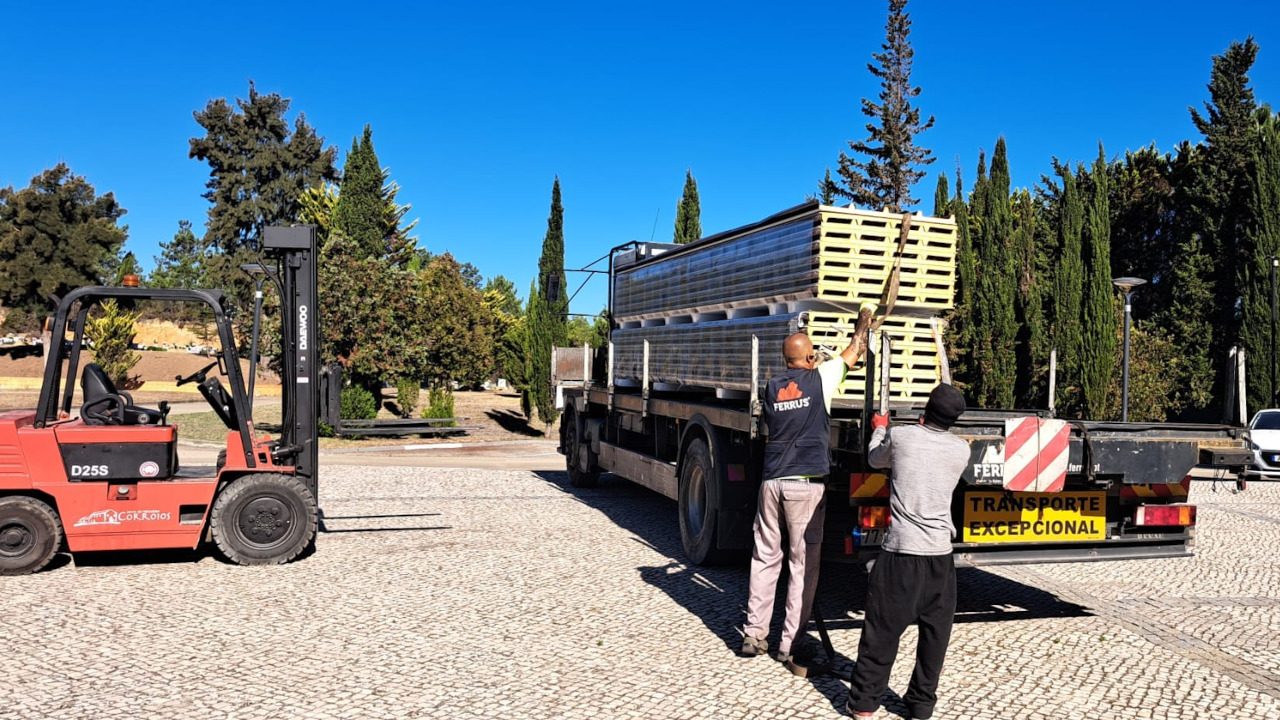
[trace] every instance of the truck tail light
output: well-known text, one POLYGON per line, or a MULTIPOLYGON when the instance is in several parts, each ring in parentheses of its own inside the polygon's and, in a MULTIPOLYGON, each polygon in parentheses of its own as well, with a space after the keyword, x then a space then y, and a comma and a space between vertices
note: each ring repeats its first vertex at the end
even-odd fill
POLYGON ((890 518, 889 507, 885 506, 865 506, 860 508, 859 513, 859 526, 864 529, 873 528, 881 528, 888 527, 890 523, 890 518))
POLYGON ((1135 524, 1139 526, 1180 526, 1187 527, 1196 525, 1196 505, 1174 504, 1172 505, 1142 505, 1137 508, 1135 516, 1135 524))

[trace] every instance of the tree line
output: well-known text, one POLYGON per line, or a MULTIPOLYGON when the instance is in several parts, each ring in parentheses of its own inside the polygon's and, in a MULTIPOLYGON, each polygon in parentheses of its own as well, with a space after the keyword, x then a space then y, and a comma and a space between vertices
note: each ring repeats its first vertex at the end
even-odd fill
MULTIPOLYGON (((502 376, 528 395, 547 364, 534 355, 545 337, 559 343, 601 343, 606 330, 584 318, 544 317, 533 294, 522 303, 512 282, 500 275, 484 278, 477 267, 422 248, 407 217, 410 207, 396 201, 399 188, 377 158, 370 126, 354 139, 340 173, 335 165, 338 154, 300 113, 289 122, 290 100, 277 94, 262 94, 250 83, 247 99, 213 99, 192 115, 205 134, 189 139, 188 156, 210 166, 204 197, 210 204, 203 234, 199 236, 189 220, 180 220, 174 238, 163 243, 144 284, 160 288, 219 288, 232 300, 238 338, 248 335, 256 280, 241 268, 259 261, 262 229, 274 224, 316 224, 319 234, 322 357, 341 364, 351 389, 376 397, 385 384, 408 388, 474 386, 502 376)), ((125 248, 129 230, 119 222, 127 212, 110 192, 99 195, 86 180, 61 163, 35 177, 27 189, 0 188, 0 305, 6 309, 5 330, 32 333, 53 309, 52 298, 84 285, 119 283, 123 274, 137 271, 136 258, 125 248)), ((268 352, 280 330, 272 312, 280 304, 271 283, 265 283, 264 350, 268 352)), ((153 305, 147 310, 204 328, 211 317, 197 308, 153 305)), ((563 238, 561 233, 555 250, 563 288, 563 238)), ((553 215, 559 213, 559 179, 553 188, 553 215)))
MULTIPOLYGON (((1248 75, 1260 49, 1251 37, 1212 58, 1207 102, 1187 109, 1201 140, 1181 142, 1169 153, 1150 145, 1109 159, 1102 144, 1090 163, 1051 160, 1051 168, 1033 188, 1011 188, 1006 141, 998 137, 989 161, 980 153, 972 185, 967 192, 958 166, 953 193, 946 173, 938 176, 932 214, 955 219, 957 226, 956 302, 946 332, 954 379, 975 408, 1045 407, 1049 405, 1051 353, 1057 356, 1053 404, 1063 416, 1105 420, 1120 418, 1123 303, 1112 279, 1134 276, 1148 281, 1136 291, 1132 307, 1130 407, 1132 420, 1218 421, 1226 417, 1228 351, 1239 346, 1247 357, 1248 410, 1275 406, 1277 348, 1272 346, 1272 269, 1280 252, 1280 116, 1256 100, 1248 75)), ((881 84, 879 102, 863 99, 868 135, 839 154, 837 180, 827 171, 816 194, 826 204, 842 198, 864 206, 900 211, 919 202, 911 193, 934 158, 916 137, 933 125, 912 102, 921 92, 910 80, 913 52, 905 0, 890 0, 885 42, 868 67, 881 84)))

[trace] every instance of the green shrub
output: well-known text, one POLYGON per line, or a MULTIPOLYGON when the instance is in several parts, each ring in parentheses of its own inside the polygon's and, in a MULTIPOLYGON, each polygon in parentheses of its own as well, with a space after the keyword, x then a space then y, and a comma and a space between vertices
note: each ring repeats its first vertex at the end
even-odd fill
POLYGON ((397 394, 397 403, 400 409, 402 417, 406 418, 411 417, 419 402, 420 383, 414 379, 402 378, 396 382, 397 394))
POLYGON ((377 417, 378 403, 372 391, 358 385, 352 385, 342 389, 340 400, 340 414, 342 419, 373 419, 377 417))
MULTIPOLYGON (((428 392, 428 406, 423 413, 423 418, 454 418, 454 398, 452 392, 446 387, 431 387, 428 392)), ((439 423, 438 427, 455 427, 457 422, 439 423)))
POLYGON ((39 333, 40 323, 38 316, 19 308, 9 308, 0 325, 0 331, 7 331, 19 334, 39 333))
POLYGON ((129 371, 140 361, 140 356, 130 349, 136 330, 136 323, 141 314, 121 309, 115 299, 109 299, 99 304, 94 315, 89 318, 85 328, 85 339, 94 349, 94 360, 117 387, 123 389, 132 389, 138 386, 137 377, 129 378, 129 371))

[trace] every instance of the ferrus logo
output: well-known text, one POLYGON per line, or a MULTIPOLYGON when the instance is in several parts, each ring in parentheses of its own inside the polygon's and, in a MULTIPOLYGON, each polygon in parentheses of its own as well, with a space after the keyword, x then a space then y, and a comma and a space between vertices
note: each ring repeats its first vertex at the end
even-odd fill
POLYGON ((108 509, 95 512, 79 519, 72 527, 77 527, 107 525, 119 525, 130 522, 153 522, 170 520, 172 513, 155 510, 131 510, 119 511, 112 509, 108 509))

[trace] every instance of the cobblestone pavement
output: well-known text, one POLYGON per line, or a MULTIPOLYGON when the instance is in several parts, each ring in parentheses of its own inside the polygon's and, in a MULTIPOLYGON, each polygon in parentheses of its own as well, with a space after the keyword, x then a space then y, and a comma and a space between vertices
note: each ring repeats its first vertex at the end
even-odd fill
MULTIPOLYGON (((571 490, 562 473, 400 468, 327 467, 321 481, 325 519, 315 555, 283 567, 239 568, 197 553, 85 557, 33 576, 0 579, 6 611, 0 625, 7 671, 0 687, 0 718, 830 718, 840 716, 847 686, 840 679, 797 679, 771 659, 736 657, 746 592, 745 567, 696 569, 682 563, 674 502, 608 476, 596 490, 571 490)), ((961 569, 958 619, 935 717, 964 719, 1161 718, 1280 718, 1280 486, 1254 483, 1244 495, 1198 483, 1191 495, 1200 508, 1196 557, 1182 559, 961 569)), ((860 569, 827 564, 819 593, 846 678, 857 643, 865 585, 860 569)), ((916 636, 909 629, 890 687, 904 691, 916 636)), ((899 717, 903 705, 891 694, 878 718, 899 717)))

